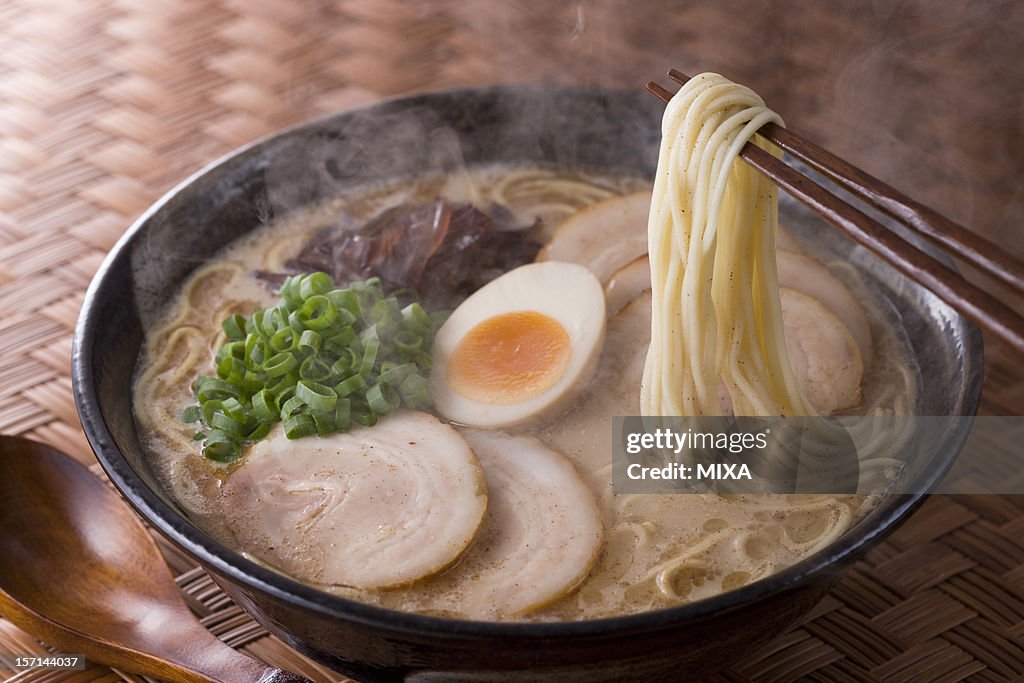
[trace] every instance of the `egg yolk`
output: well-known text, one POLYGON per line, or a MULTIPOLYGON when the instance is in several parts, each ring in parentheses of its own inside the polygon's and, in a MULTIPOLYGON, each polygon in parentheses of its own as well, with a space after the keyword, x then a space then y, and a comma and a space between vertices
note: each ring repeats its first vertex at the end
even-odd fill
POLYGON ((516 403, 539 395, 557 383, 566 370, 571 352, 570 338, 563 325, 553 318, 535 311, 517 311, 494 316, 477 324, 461 339, 450 357, 447 372, 447 379, 453 389, 467 398, 489 404, 504 405, 516 403))

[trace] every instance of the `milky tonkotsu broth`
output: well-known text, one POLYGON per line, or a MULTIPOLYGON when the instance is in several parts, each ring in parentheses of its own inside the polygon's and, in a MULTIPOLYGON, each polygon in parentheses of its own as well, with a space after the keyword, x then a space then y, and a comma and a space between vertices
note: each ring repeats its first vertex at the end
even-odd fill
MULTIPOLYGON (((570 459, 596 498, 604 527, 604 544, 595 565, 576 590, 533 612, 516 615, 496 614, 483 607, 466 607, 460 597, 460 563, 407 587, 375 590, 328 587, 332 591, 357 600, 403 610, 480 619, 575 620, 631 613, 688 602, 740 586, 767 575, 823 547, 849 527, 871 502, 861 497, 809 496, 739 496, 727 499, 712 495, 614 495, 611 490, 610 417, 639 414, 639 387, 650 336, 650 293, 642 293, 609 319, 598 369, 574 406, 553 421, 514 430, 531 434, 570 459)), ((162 482, 198 525, 229 546, 243 547, 226 521, 231 504, 222 493, 222 484, 236 468, 245 467, 245 458, 226 468, 204 459, 193 436, 196 426, 181 424, 182 409, 194 402, 190 384, 197 375, 211 373, 215 348, 224 340, 219 325, 226 316, 273 304, 278 296, 252 274, 255 270, 278 271, 308 237, 329 222, 341 209, 358 220, 410 199, 431 200, 438 196, 487 208, 493 200, 507 206, 527 223, 539 215, 549 228, 579 208, 609 197, 644 189, 644 183, 634 178, 544 170, 497 167, 368 190, 257 230, 193 274, 149 336, 137 373, 134 406, 144 442, 162 482)), ((875 347, 869 370, 864 376, 862 403, 901 413, 908 411, 913 385, 896 329, 866 303, 875 347)), ((848 266, 834 269, 857 296, 863 294, 848 266)), ((486 522, 475 543, 487 543, 486 522)))

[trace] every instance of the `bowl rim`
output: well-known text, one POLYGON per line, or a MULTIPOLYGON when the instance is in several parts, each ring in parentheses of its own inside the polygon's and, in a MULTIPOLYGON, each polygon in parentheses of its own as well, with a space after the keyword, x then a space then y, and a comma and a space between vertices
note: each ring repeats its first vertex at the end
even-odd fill
POLYGON ((625 632, 641 633, 717 616, 794 588, 846 562, 887 535, 917 508, 951 465, 967 437, 981 396, 982 339, 980 331, 960 316, 955 317, 966 329, 963 352, 965 405, 972 414, 959 416, 945 446, 954 453, 945 467, 919 479, 913 493, 886 496, 870 514, 871 527, 861 520, 834 542, 782 570, 734 590, 678 606, 598 619, 553 622, 489 621, 450 618, 401 611, 364 603, 321 590, 257 563, 212 538, 169 505, 143 480, 120 450, 103 417, 92 379, 96 369, 93 362, 95 334, 100 322, 94 312, 113 270, 126 265, 132 246, 149 224, 176 196, 203 177, 223 171, 284 136, 307 131, 357 112, 427 101, 438 96, 483 95, 494 93, 527 93, 554 89, 609 93, 609 89, 543 84, 457 88, 387 98, 306 121, 271 133, 221 156, 178 183, 139 216, 109 251, 87 289, 73 335, 72 356, 73 392, 79 417, 92 450, 114 486, 144 520, 200 564, 231 581, 325 616, 393 632, 468 640, 496 638, 551 640, 621 636, 625 632))

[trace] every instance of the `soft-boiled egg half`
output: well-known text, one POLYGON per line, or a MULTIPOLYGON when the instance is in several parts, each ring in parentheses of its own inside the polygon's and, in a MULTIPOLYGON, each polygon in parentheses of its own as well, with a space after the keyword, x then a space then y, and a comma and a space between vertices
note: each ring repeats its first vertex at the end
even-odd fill
POLYGON ((431 351, 434 363, 431 376, 431 392, 437 411, 452 421, 468 425, 486 427, 512 426, 554 414, 566 405, 587 380, 599 356, 605 329, 605 299, 601 284, 589 269, 577 264, 549 261, 525 265, 509 272, 484 286, 461 304, 438 331, 431 351))

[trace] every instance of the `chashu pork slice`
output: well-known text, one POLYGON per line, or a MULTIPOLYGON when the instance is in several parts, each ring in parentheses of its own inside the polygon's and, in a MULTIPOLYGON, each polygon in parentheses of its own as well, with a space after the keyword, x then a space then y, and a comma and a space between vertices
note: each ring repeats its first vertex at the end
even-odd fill
POLYGON ((611 277, 605 286, 606 306, 606 315, 611 319, 644 293, 652 289, 649 257, 645 254, 619 269, 611 277))
POLYGON ((280 428, 253 446, 243 463, 230 474, 222 488, 223 513, 241 549, 300 580, 321 585, 379 588, 408 584, 441 571, 459 557, 476 534, 487 506, 486 484, 476 456, 456 430, 423 412, 398 411, 370 427, 356 427, 345 433, 288 440, 280 428))
POLYGON ((569 460, 532 437, 511 435, 498 431, 465 429, 462 433, 479 458, 486 477, 489 494, 488 513, 479 537, 447 578, 458 585, 460 611, 484 618, 520 615, 544 606, 575 589, 587 576, 602 546, 603 526, 595 497, 569 460))
POLYGON ((860 402, 863 364, 859 348, 848 327, 820 301, 797 290, 781 287, 780 295, 786 347, 793 373, 804 394, 817 411, 828 414, 855 406, 860 402))
POLYGON ((627 195, 610 198, 588 206, 572 214, 555 229, 551 239, 538 255, 537 261, 551 260, 577 263, 588 267, 603 284, 619 269, 648 251, 648 215, 651 203, 651 191, 642 191, 627 195))
POLYGON ((818 300, 822 305, 843 322, 857 344, 865 368, 869 366, 873 355, 873 346, 869 320, 863 306, 854 296, 846 285, 823 264, 808 256, 780 251, 777 255, 778 276, 780 285, 818 300))

